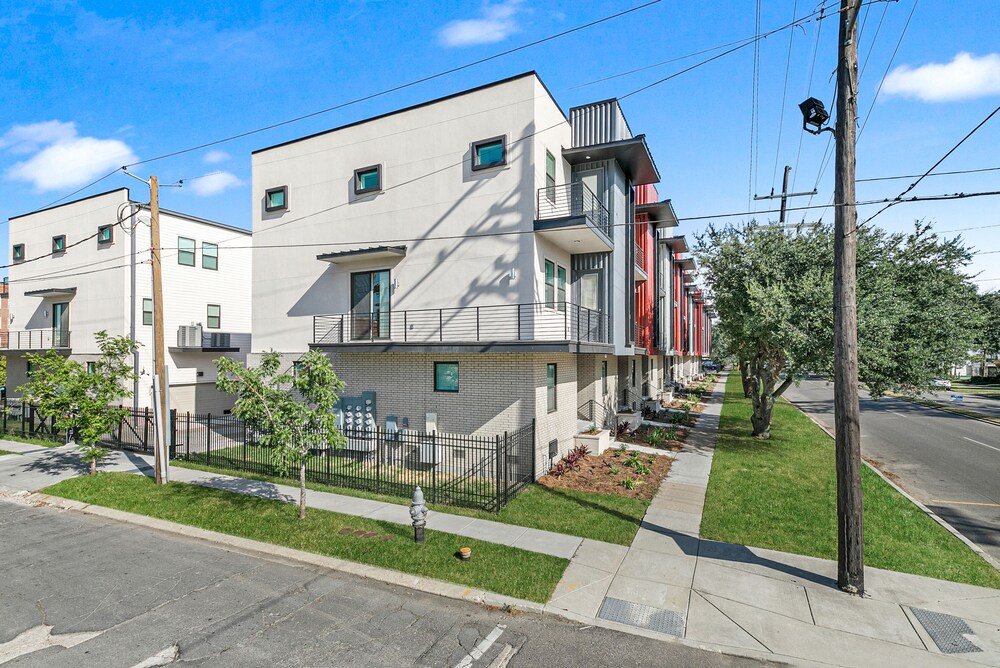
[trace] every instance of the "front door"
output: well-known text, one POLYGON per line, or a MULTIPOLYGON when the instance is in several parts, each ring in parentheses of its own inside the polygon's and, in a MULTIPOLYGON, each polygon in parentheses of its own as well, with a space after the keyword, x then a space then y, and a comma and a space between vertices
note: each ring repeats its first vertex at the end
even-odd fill
POLYGON ((351 313, 351 338, 356 340, 361 339, 390 338, 390 297, 389 270, 355 273, 351 275, 352 304, 351 313))
POLYGON ((69 303, 54 303, 52 311, 53 347, 65 347, 69 331, 69 303))

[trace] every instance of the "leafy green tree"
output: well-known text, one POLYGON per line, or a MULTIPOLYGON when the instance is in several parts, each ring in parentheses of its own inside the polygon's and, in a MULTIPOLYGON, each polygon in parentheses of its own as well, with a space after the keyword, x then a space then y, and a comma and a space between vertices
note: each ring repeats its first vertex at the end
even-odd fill
POLYGON ((40 417, 53 419, 55 427, 61 430, 73 430, 84 460, 89 463, 91 475, 96 473, 97 464, 107 456, 108 450, 100 444, 100 439, 114 430, 128 416, 128 410, 119 404, 132 396, 130 382, 135 378, 129 360, 136 345, 126 336, 110 337, 105 330, 95 334, 101 355, 92 374, 85 365, 50 350, 44 354, 28 353, 26 358, 35 367, 28 382, 18 388, 25 401, 35 405, 40 417))
POLYGON ((280 353, 272 351, 264 354, 259 366, 251 368, 229 358, 219 358, 215 363, 219 371, 217 386, 220 390, 237 396, 233 411, 256 435, 260 444, 270 451, 273 463, 282 475, 287 475, 297 467, 299 475, 299 518, 304 520, 306 505, 306 466, 312 449, 342 446, 343 438, 336 425, 335 407, 338 392, 343 388, 343 383, 336 375, 327 357, 319 351, 310 351, 300 359, 293 370, 283 370, 280 353))
POLYGON ((980 311, 982 315, 982 321, 976 341, 977 348, 982 352, 982 376, 987 375, 987 364, 989 360, 996 360, 1000 354, 1000 291, 994 291, 979 295, 980 311))
MULTIPOLYGON (((809 373, 831 374, 833 363, 833 252, 831 227, 819 226, 791 231, 782 227, 755 223, 742 227, 709 228, 699 239, 696 252, 721 321, 715 329, 726 343, 726 352, 735 357, 743 376, 744 391, 751 400, 753 436, 769 438, 773 403, 794 381, 809 373)), ((891 390, 919 391, 928 387, 930 380, 964 357, 977 329, 969 321, 977 317, 976 290, 962 270, 972 258, 960 240, 943 240, 933 233, 930 225, 918 221, 911 234, 890 234, 875 227, 858 229, 859 372, 861 381, 876 398, 891 390)))

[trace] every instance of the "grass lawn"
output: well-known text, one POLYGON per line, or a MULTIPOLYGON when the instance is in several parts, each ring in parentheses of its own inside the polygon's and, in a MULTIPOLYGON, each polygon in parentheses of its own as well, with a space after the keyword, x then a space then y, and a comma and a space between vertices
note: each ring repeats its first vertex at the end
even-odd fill
POLYGON ((0 433, 0 440, 6 440, 52 448, 59 447, 66 444, 64 442, 46 439, 29 437, 30 436, 22 436, 16 433, 0 433))
MULTIPOLYGON (((431 510, 452 514, 491 520, 629 546, 650 503, 644 500, 611 495, 567 490, 556 490, 533 484, 528 487, 498 513, 481 510, 437 504, 427 504, 431 510)), ((172 465, 279 484, 296 484, 296 481, 209 466, 196 461, 174 460, 172 465)), ((309 482, 306 486, 310 489, 395 503, 409 504, 411 499, 309 482)), ((428 524, 433 527, 433 514, 428 524)))
MULTIPOLYGON (((702 535, 707 538, 836 560, 836 489, 833 441, 805 415, 783 399, 775 405, 771 440, 759 441, 750 436, 750 401, 743 397, 739 375, 733 372, 729 377, 701 528, 702 535)), ((865 562, 869 566, 1000 589, 1000 573, 865 466, 863 467, 865 562)))
POLYGON ((45 489, 44 493, 167 520, 219 532, 460 584, 537 602, 547 601, 568 564, 568 560, 427 529, 423 546, 414 544, 412 527, 309 508, 305 520, 297 520, 298 505, 181 483, 172 483, 158 487, 148 477, 122 473, 101 473, 95 476, 83 476, 64 481, 45 489), (378 533, 379 537, 369 538, 340 534, 344 528, 378 533), (459 547, 472 548, 473 559, 464 563, 455 556, 459 547), (387 534, 394 538, 381 540, 387 534))
POLYGON ((0 456, 8 455, 13 454, 18 454, 12 452, 0 449, 0 456))

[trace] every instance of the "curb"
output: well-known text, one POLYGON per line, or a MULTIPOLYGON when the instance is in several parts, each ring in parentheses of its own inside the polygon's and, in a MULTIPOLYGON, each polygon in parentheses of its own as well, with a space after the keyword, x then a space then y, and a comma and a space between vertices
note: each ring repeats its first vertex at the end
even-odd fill
POLYGON ((935 402, 922 403, 901 395, 892 394, 887 396, 920 406, 954 414, 959 416, 978 421, 995 426, 1000 426, 1000 418, 982 417, 978 416, 983 414, 969 415, 965 413, 947 406, 940 405, 935 402))
MULTIPOLYGON (((932 510, 914 497, 890 479, 881 471, 862 456, 863 464, 883 480, 937 523, 962 542, 991 566, 1000 571, 1000 561, 988 554, 979 546, 966 537, 932 510)), ((832 439, 836 436, 824 425, 803 410, 793 402, 788 402, 807 417, 832 439)))

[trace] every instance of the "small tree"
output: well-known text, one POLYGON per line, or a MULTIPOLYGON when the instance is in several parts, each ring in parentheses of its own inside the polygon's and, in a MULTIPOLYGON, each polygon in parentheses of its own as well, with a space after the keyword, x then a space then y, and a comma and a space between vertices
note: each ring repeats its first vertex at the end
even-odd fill
POLYGON ((219 371, 217 386, 221 391, 238 396, 233 411, 257 435, 260 445, 270 450, 273 463, 283 476, 297 467, 299 475, 299 518, 304 520, 306 504, 306 467, 311 450, 315 448, 340 447, 343 437, 337 428, 334 408, 344 383, 337 378, 327 357, 318 351, 310 351, 299 360, 294 369, 281 371, 282 363, 279 353, 272 351, 264 354, 259 366, 250 368, 230 358, 219 358, 215 363, 219 371))
POLYGON ((108 450, 100 445, 101 437, 113 431, 128 414, 128 409, 113 404, 131 397, 129 382, 135 378, 128 360, 136 345, 126 336, 110 337, 105 330, 95 335, 101 354, 92 373, 82 364, 50 350, 43 354, 29 353, 25 356, 35 368, 28 382, 18 388, 26 402, 35 405, 40 416, 44 419, 52 418, 55 427, 61 430, 73 430, 84 460, 90 464, 90 474, 96 473, 97 464, 107 456, 108 450))

